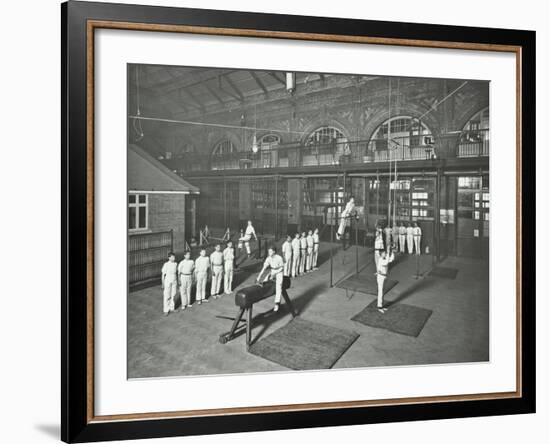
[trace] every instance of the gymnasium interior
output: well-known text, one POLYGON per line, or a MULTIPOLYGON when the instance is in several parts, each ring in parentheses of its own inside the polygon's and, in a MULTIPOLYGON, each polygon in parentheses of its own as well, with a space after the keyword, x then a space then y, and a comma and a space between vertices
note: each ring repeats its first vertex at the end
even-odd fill
POLYGON ((489 82, 483 80, 398 77, 378 75, 266 71, 241 69, 128 64, 128 293, 127 298, 128 378, 143 378, 302 370, 482 362, 489 360, 489 272, 490 156, 489 82), (250 240, 251 254, 237 251, 232 293, 163 317, 162 307, 161 270, 171 250, 179 263, 187 250, 195 260, 203 247, 209 256, 216 245, 232 240, 235 246, 250 220, 258 237, 250 240), (271 245, 280 253, 286 235, 319 229, 318 269, 290 279, 287 293, 292 305, 282 302, 280 311, 273 311, 273 297, 258 300, 240 320, 236 297, 240 290, 253 286, 271 245), (372 308, 377 296, 374 250, 376 228, 415 224, 422 230, 421 243, 413 253, 396 251, 383 292, 389 310, 383 315, 372 308), (356 207, 339 240, 337 234, 343 211, 352 196, 356 207))

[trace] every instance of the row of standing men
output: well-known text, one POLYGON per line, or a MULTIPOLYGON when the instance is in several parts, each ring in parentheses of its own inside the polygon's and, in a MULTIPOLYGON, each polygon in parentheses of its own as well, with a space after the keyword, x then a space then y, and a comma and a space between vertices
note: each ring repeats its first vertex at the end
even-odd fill
POLYGON ((422 231, 416 222, 405 225, 402 221, 399 225, 395 224, 392 226, 388 224, 384 229, 377 226, 375 238, 375 250, 385 249, 388 253, 391 246, 394 245, 395 249, 403 253, 407 252, 410 254, 421 254, 421 243, 422 231))

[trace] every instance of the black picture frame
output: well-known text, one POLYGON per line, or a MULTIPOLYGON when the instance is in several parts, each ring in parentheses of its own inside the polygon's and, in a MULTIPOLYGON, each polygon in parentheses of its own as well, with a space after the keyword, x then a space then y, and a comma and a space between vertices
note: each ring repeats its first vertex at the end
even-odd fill
POLYGON ((61 5, 62 41, 62 97, 62 178, 62 326, 61 439, 66 442, 83 442, 208 434, 406 421, 530 413, 535 412, 535 118, 535 32, 529 31, 375 21, 161 7, 70 1, 61 5), (87 148, 90 142, 87 80, 89 75, 87 44, 89 20, 169 25, 179 25, 339 36, 368 36, 375 39, 390 39, 416 41, 458 42, 488 45, 510 45, 520 48, 521 113, 530 117, 521 120, 521 134, 518 144, 518 162, 521 180, 517 198, 521 206, 520 233, 521 256, 518 261, 521 280, 518 290, 521 294, 520 320, 521 395, 509 398, 410 403, 338 408, 239 413, 227 415, 212 415, 108 421, 96 420, 90 415, 89 376, 93 370, 88 359, 90 336, 93 332, 93 318, 88 299, 91 284, 90 267, 90 203, 89 158, 87 148))

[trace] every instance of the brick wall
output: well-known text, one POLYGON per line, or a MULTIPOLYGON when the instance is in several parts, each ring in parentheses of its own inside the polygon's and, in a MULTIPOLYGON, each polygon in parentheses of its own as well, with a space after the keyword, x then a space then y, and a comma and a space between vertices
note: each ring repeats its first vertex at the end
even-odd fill
POLYGON ((174 252, 181 253, 185 248, 185 196, 181 194, 150 194, 148 198, 149 200, 149 229, 152 231, 162 231, 173 230, 174 234, 174 252))

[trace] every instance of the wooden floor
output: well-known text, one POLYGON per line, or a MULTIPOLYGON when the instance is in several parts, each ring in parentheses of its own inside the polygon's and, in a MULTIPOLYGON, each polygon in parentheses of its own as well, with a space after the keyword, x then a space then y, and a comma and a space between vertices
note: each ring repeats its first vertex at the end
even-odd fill
MULTIPOLYGON (((427 276, 432 267, 432 256, 421 256, 419 261, 420 279, 416 279, 416 257, 405 255, 398 258, 390 273, 391 278, 399 282, 385 296, 388 301, 399 301, 433 310, 433 314, 418 337, 414 338, 360 324, 350 319, 375 299, 374 295, 329 286, 329 249, 326 243, 321 245, 322 263, 319 270, 293 280, 289 294, 302 318, 359 333, 360 337, 335 364, 334 368, 352 368, 374 366, 432 364, 487 361, 489 357, 489 312, 488 265, 485 261, 463 258, 446 258, 439 266, 459 269, 455 279, 427 276)), ((229 330, 237 309, 234 304, 234 294, 164 317, 162 311, 162 290, 156 286, 133 292, 128 295, 128 378, 135 378, 283 371, 288 369, 246 352, 244 334, 225 344, 218 342, 219 335, 229 330)), ((271 298, 255 305, 254 314, 259 316, 252 333, 253 341, 258 340, 286 324, 292 318, 283 306, 278 313, 271 312, 273 302, 271 298)), ((356 272, 355 246, 345 252, 339 251, 334 258, 334 283, 356 272)), ((359 263, 364 272, 374 272, 372 250, 359 248, 359 263)), ((250 270, 237 273, 235 281, 238 288, 252 283, 257 275, 250 270)))

